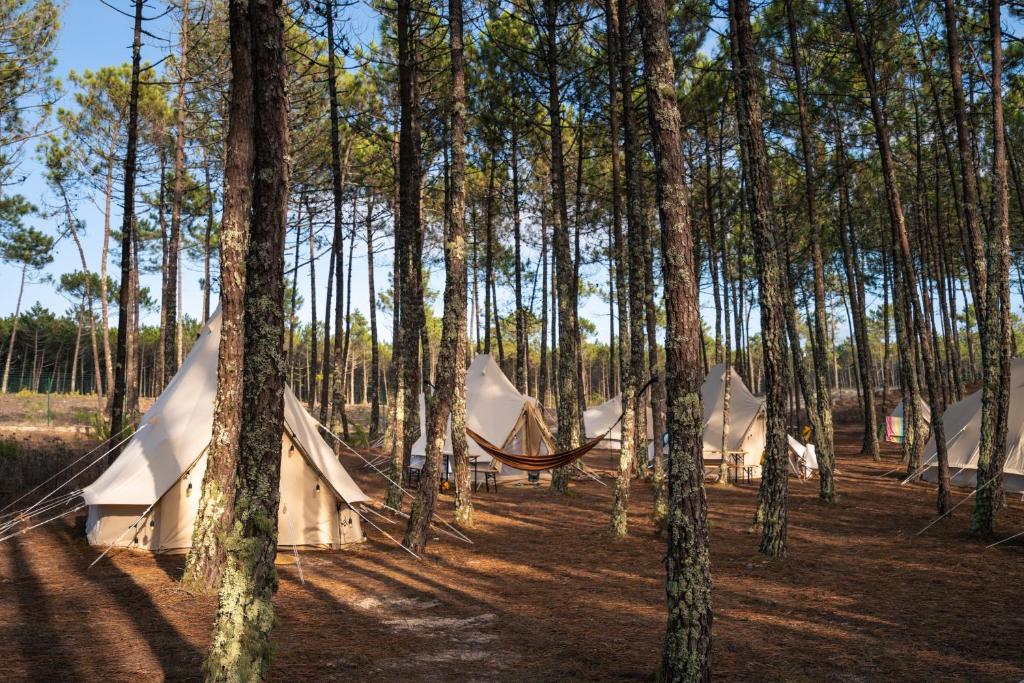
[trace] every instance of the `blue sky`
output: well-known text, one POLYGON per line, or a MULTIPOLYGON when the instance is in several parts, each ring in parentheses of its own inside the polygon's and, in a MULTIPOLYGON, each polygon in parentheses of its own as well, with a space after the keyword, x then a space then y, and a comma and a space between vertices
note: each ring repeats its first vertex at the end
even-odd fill
MULTIPOLYGON (((70 0, 63 11, 56 55, 58 62, 55 74, 63 81, 71 70, 80 71, 130 61, 133 20, 96 0, 70 0)), ((72 303, 42 279, 44 275, 54 276, 82 267, 71 239, 58 241, 53 254, 55 260, 41 273, 35 273, 27 284, 22 309, 26 309, 37 302, 58 313, 68 310, 72 303)), ((103 217, 100 204, 102 196, 80 202, 76 216, 85 223, 83 242, 90 268, 98 271, 101 250, 103 217)), ((21 167, 25 180, 19 187, 9 189, 20 193, 41 208, 54 208, 54 199, 43 181, 40 166, 32 149, 26 154, 21 167)), ((348 38, 354 43, 364 45, 376 36, 376 14, 364 2, 345 8, 348 38)), ((185 261, 183 277, 183 309, 188 314, 198 318, 202 310, 202 263, 185 261)), ((352 308, 367 313, 368 301, 366 258, 358 244, 353 264, 352 308)), ((595 297, 581 303, 582 315, 594 322, 600 338, 606 338, 609 325, 607 305, 595 297)), ((175 46, 144 37, 143 61, 156 62, 175 46)), ((375 274, 378 291, 386 287, 391 265, 390 252, 377 255, 375 274)), ((317 261, 318 304, 321 309, 318 318, 322 319, 328 257, 324 256, 317 261)), ((173 19, 166 17, 147 24, 146 30, 157 36, 174 36, 173 19)), ((58 235, 62 227, 60 220, 34 217, 27 221, 50 235, 58 235)), ((11 294, 0 299, 0 315, 9 315, 15 310, 14 286, 11 294)), ((142 274, 142 286, 148 286, 155 295, 159 293, 159 274, 142 274)), ((14 284, 19 273, 15 266, 0 264, 0 277, 14 284)), ((498 290, 500 310, 507 312, 512 309, 512 292, 498 290)), ((299 272, 299 293, 308 301, 308 268, 299 272)), ((381 339, 390 339, 391 321, 385 316, 379 319, 381 339)), ((116 188, 112 226, 119 226, 120 188, 116 188)), ((443 273, 432 273, 430 287, 438 291, 443 288, 443 273)), ((602 286, 606 284, 607 274, 598 265, 592 273, 602 286)), ((119 264, 111 255, 107 270, 116 280, 119 264)), ((144 313, 144 321, 150 325, 158 322, 159 312, 144 313)), ((126 11, 130 10, 129 0, 115 0, 112 4, 126 11)), ((60 106, 72 106, 73 94, 65 92, 60 106)), ((145 10, 148 17, 162 14, 162 5, 145 10)), ((299 312, 301 319, 309 321, 310 313, 306 303, 299 312)), ((536 259, 536 254, 524 254, 524 258, 536 259)), ((115 324, 115 310, 110 324, 115 324)))

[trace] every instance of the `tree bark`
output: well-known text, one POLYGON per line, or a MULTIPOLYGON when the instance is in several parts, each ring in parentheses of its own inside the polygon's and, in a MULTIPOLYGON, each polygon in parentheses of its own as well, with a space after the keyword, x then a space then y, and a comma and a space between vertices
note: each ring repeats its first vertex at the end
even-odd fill
POLYGON ((1002 90, 1001 0, 989 0, 988 12, 992 71, 992 124, 993 146, 992 180, 994 207, 994 218, 987 240, 987 308, 985 324, 988 342, 983 370, 982 417, 975 506, 971 527, 972 534, 986 536, 992 533, 995 514, 1002 502, 1002 472, 1006 456, 1011 374, 1010 297, 1009 280, 1010 245, 1009 228, 1009 196, 1005 131, 1002 90))
POLYGON ((182 582, 189 590, 211 593, 217 589, 226 561, 228 548, 225 530, 233 529, 236 497, 236 474, 242 425, 245 330, 246 255, 249 248, 249 223, 253 200, 254 140, 253 64, 250 13, 243 1, 230 3, 229 16, 231 72, 232 87, 230 93, 220 243, 220 302, 221 316, 213 426, 190 552, 187 557, 182 582))
POLYGON ((274 620, 272 597, 278 583, 273 561, 276 556, 285 379, 283 371, 284 289, 283 276, 289 176, 286 77, 283 25, 280 0, 250 0, 251 35, 260 39, 251 41, 252 67, 251 89, 241 92, 252 96, 255 149, 252 188, 253 206, 251 236, 247 249, 244 309, 244 350, 242 414, 236 475, 235 519, 227 534, 228 557, 218 593, 218 608, 211 639, 211 648, 204 666, 207 681, 258 680, 267 674, 271 649, 269 642, 274 620))
POLYGON ((316 293, 316 263, 314 217, 311 204, 307 196, 306 201, 306 210, 309 227, 310 283, 310 306, 311 316, 309 349, 310 357, 309 390, 309 409, 311 414, 315 411, 317 394, 318 350, 318 331, 316 293))
POLYGON ((399 0, 397 7, 397 38, 398 42, 400 118, 399 125, 399 228, 395 243, 402 284, 400 303, 400 326, 393 353, 396 376, 396 385, 393 399, 401 412, 396 415, 396 437, 392 452, 392 478, 395 483, 389 486, 388 504, 396 508, 400 507, 401 493, 395 484, 401 484, 404 473, 409 464, 412 445, 419 436, 419 395, 422 383, 419 351, 423 316, 423 304, 419 246, 421 237, 420 184, 420 144, 419 109, 416 100, 416 48, 418 32, 411 0, 399 0))
MULTIPOLYGON (((567 203, 562 132, 561 97, 558 62, 558 13, 559 3, 555 0, 545 0, 545 62, 549 94, 547 106, 550 126, 551 165, 554 211, 553 247, 556 265, 555 280, 558 303, 558 411, 556 446, 560 451, 578 447, 580 426, 578 371, 577 365, 578 337, 574 270, 570 247, 570 232, 567 203)), ((552 474, 551 489, 562 493, 568 492, 572 466, 555 468, 552 474)))
POLYGON ((371 340, 371 366, 368 387, 371 405, 370 412, 370 436, 372 442, 380 433, 380 361, 376 310, 377 306, 374 277, 374 227, 373 223, 374 195, 368 197, 366 225, 367 261, 368 278, 369 320, 371 340))
POLYGON ((177 329, 179 321, 177 314, 178 301, 176 287, 179 276, 179 254, 181 235, 181 215, 184 189, 185 161, 186 113, 185 91, 188 74, 189 37, 188 30, 189 0, 182 0, 182 17, 180 31, 180 46, 175 113, 174 179, 172 193, 171 222, 168 246, 167 272, 166 276, 171 285, 167 290, 168 297, 166 301, 167 315, 167 329, 164 336, 164 380, 165 386, 178 370, 180 341, 177 335, 171 338, 170 329, 177 329))
POLYGON ((517 390, 524 394, 528 393, 528 359, 529 349, 526 312, 523 306, 522 286, 521 233, 521 222, 519 168, 519 140, 517 135, 518 129, 513 126, 511 145, 511 163, 513 212, 514 246, 514 266, 516 313, 515 323, 516 353, 515 381, 517 390))
POLYGON ((860 64, 868 89, 877 146, 879 150, 889 216, 895 235, 896 244, 901 256, 907 296, 911 304, 914 329, 919 343, 927 381, 932 422, 931 426, 937 449, 938 481, 937 509, 940 514, 945 514, 950 506, 949 477, 947 451, 942 414, 944 407, 941 402, 930 337, 925 328, 926 323, 918 297, 917 277, 914 271, 907 230, 889 137, 888 123, 883 108, 875 73, 873 47, 864 40, 852 0, 844 0, 850 26, 853 33, 860 64))
POLYGON ((667 552, 666 556, 668 620, 658 679, 666 681, 710 681, 712 608, 706 498, 703 483, 700 341, 701 337, 697 286, 693 263, 693 233, 688 210, 680 134, 681 123, 676 98, 674 63, 668 37, 667 13, 663 0, 638 0, 644 59, 644 72, 656 162, 657 200, 662 232, 666 315, 666 386, 672 401, 669 407, 669 439, 667 552))
POLYGON ((742 163, 755 259, 758 271, 763 364, 765 377, 767 434, 758 505, 758 521, 763 527, 760 552, 775 557, 784 555, 787 526, 787 495, 788 463, 785 427, 786 393, 789 382, 783 311, 785 281, 773 215, 771 179, 761 115, 761 94, 750 19, 750 9, 748 0, 729 0, 729 11, 734 83, 742 163))
MULTIPOLYGON (((627 0, 618 0, 619 18, 619 89, 622 105, 624 168, 627 240, 628 252, 620 252, 623 258, 620 267, 628 276, 619 288, 620 296, 628 296, 629 374, 623 373, 623 406, 629 401, 634 420, 630 434, 622 433, 622 447, 632 449, 634 465, 640 476, 647 476, 647 438, 646 403, 639 393, 641 386, 646 384, 649 368, 646 362, 644 350, 644 321, 640 314, 644 307, 646 258, 649 235, 642 216, 641 203, 642 190, 640 174, 640 143, 632 97, 634 91, 632 53, 630 47, 634 42, 627 0)), ((660 442, 655 448, 657 461, 660 442)))
MULTIPOLYGON (((135 222, 134 202, 138 137, 138 120, 139 80, 141 57, 142 10, 143 0, 135 0, 133 51, 129 105, 127 148, 124 164, 124 189, 121 246, 121 271, 119 301, 119 314, 116 351, 116 363, 110 415, 111 437, 117 437, 125 426, 124 422, 126 406, 129 337, 131 320, 131 296, 132 238, 135 222)), ((111 463, 120 451, 116 447, 110 454, 111 463)))
POLYGON ((813 267, 814 317, 815 334, 812 351, 816 389, 816 411, 818 415, 814 437, 819 468, 819 497, 826 502, 833 502, 836 496, 834 475, 834 455, 831 390, 827 378, 827 358, 825 348, 826 309, 824 264, 821 247, 821 228, 817 215, 814 163, 812 159, 809 119, 805 97, 799 40, 791 0, 785 1, 791 58, 799 118, 800 144, 803 166, 804 191, 807 217, 811 235, 811 251, 813 267))
MULTIPOLYGON (((442 335, 436 369, 435 390, 431 395, 426 424, 426 458, 420 486, 411 507, 408 525, 403 543, 415 552, 422 552, 426 546, 443 463, 442 451, 453 403, 465 394, 466 280, 467 273, 464 207, 465 197, 465 174, 464 127, 466 102, 463 45, 463 10, 461 0, 450 0, 449 6, 450 56, 453 81, 451 140, 452 155, 451 176, 451 196, 447 215, 448 233, 445 246, 446 274, 442 335)), ((470 494, 469 464, 463 447, 461 456, 455 460, 457 488, 462 499, 457 519, 460 524, 467 523, 465 502, 470 494)), ((466 443, 464 418, 458 431, 452 429, 452 443, 466 443)))
MULTIPOLYGON (((627 275, 630 265, 627 255, 626 239, 623 234, 621 181, 620 177, 618 99, 626 97, 631 90, 622 87, 620 79, 625 67, 620 70, 621 51, 620 2, 616 0, 605 0, 605 7, 609 81, 609 127, 612 157, 611 161, 612 221, 615 287, 619 294, 618 329, 619 342, 617 359, 621 381, 622 420, 620 424, 620 434, 618 471, 614 489, 610 525, 613 536, 624 537, 628 534, 628 508, 630 488, 634 467, 633 431, 634 427, 635 381, 633 375, 630 329, 631 313, 631 301, 627 294, 627 275)), ((633 170, 632 161, 627 153, 627 174, 633 170)), ((629 236, 636 240, 636 234, 631 231, 629 236)), ((644 349, 640 347, 641 358, 644 349)))
POLYGON ((863 295, 862 280, 858 277, 857 256, 855 250, 855 233, 851 214, 846 151, 839 123, 836 119, 835 133, 839 195, 839 221, 837 228, 851 304, 853 321, 853 330, 857 348, 857 360, 859 375, 863 391, 864 430, 861 454, 869 455, 876 461, 880 460, 877 430, 877 414, 873 386, 873 365, 866 322, 866 306, 863 295))

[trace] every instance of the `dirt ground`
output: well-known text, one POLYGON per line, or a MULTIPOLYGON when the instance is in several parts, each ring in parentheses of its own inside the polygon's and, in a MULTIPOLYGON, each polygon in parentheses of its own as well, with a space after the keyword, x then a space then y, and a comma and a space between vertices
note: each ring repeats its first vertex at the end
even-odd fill
MULTIPOLYGON (((584 479, 564 498, 536 488, 504 486, 496 493, 478 493, 472 546, 438 534, 422 562, 414 559, 371 528, 368 541, 339 552, 301 552, 301 569, 289 552, 280 558, 280 589, 275 600, 280 622, 274 632, 274 680, 362 681, 439 680, 495 681, 650 680, 657 665, 664 618, 662 547, 648 520, 651 498, 642 482, 633 487, 630 539, 614 541, 606 534, 612 489, 584 479)), ((829 508, 816 501, 816 482, 791 482, 787 558, 771 561, 757 555, 757 537, 747 530, 756 492, 752 484, 709 490, 715 611, 713 666, 717 680, 858 681, 895 680, 1020 681, 1024 676, 1024 620, 1020 615, 1024 544, 1010 543, 991 549, 965 535, 970 502, 920 537, 914 535, 934 517, 934 489, 879 476, 896 466, 892 450, 879 465, 854 456, 859 434, 840 427, 839 502, 829 508)), ((98 552, 85 543, 81 513, 0 545, 0 678, 6 680, 148 681, 197 679, 216 601, 182 592, 175 584, 184 558, 118 552, 87 569, 98 552)), ((381 481, 348 455, 343 462, 372 496, 382 493, 381 481)), ((1005 532, 1024 531, 1024 506, 1016 500, 998 519, 1005 532)), ((451 497, 442 496, 441 516, 451 518, 451 497)), ((389 533, 400 536, 401 526, 384 526, 389 533)))
MULTIPOLYGON (((0 431, 59 433, 75 432, 87 435, 94 434, 98 422, 97 415, 103 412, 103 407, 95 395, 63 394, 53 394, 49 395, 29 392, 22 392, 14 394, 0 394, 0 431)), ((140 409, 145 412, 155 400, 150 397, 140 397, 140 409)))

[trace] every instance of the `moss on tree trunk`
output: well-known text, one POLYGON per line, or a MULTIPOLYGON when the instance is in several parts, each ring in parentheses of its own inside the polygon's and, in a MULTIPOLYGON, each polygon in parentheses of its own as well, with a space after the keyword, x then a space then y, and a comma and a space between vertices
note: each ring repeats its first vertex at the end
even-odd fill
MULTIPOLYGON (((288 192, 288 136, 284 31, 280 1, 252 0, 248 9, 250 29, 260 39, 251 41, 252 81, 233 84, 239 95, 250 94, 253 107, 253 141, 259 140, 254 156, 252 224, 247 252, 244 309, 244 352, 242 408, 233 523, 226 534, 227 559, 218 593, 218 608, 204 671, 208 681, 255 680, 266 676, 270 658, 270 632, 274 623, 272 597, 278 585, 274 562, 276 554, 284 387, 284 250, 288 192)), ((232 33, 244 23, 233 12, 242 9, 233 2, 232 33)))

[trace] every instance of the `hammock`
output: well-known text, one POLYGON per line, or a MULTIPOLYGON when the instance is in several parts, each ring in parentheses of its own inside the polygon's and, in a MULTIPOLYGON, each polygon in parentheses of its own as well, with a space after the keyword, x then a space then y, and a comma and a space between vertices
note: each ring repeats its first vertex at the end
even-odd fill
MULTIPOLYGON (((583 457, 605 439, 608 435, 622 420, 625 415, 624 411, 618 418, 605 432, 577 447, 566 451, 540 455, 531 455, 519 453, 511 453, 492 443, 484 437, 467 427, 466 432, 481 448, 493 458, 515 469, 526 471, 541 471, 565 466, 583 457)), ((642 395, 657 379, 656 374, 638 391, 637 396, 642 395)))
POLYGON ((466 432, 481 448, 493 458, 515 469, 526 471, 540 471, 565 466, 582 457, 604 440, 610 429, 603 434, 571 450, 543 455, 531 455, 508 452, 490 442, 485 438, 467 427, 466 432))

